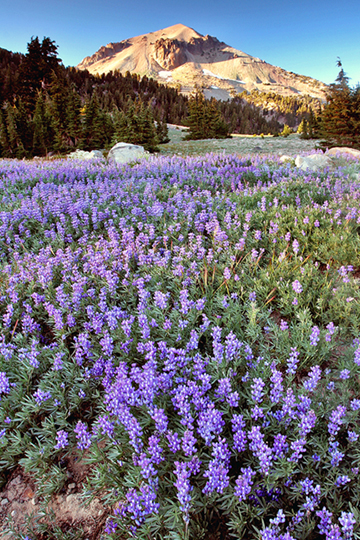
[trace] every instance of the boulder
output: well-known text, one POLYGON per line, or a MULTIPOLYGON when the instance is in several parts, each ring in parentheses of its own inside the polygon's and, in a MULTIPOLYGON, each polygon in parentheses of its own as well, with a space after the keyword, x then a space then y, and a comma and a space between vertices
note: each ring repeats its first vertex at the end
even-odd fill
POLYGON ((292 156, 286 155, 281 155, 279 159, 280 163, 289 162, 293 161, 294 158, 292 156))
POLYGON ((77 150, 68 155, 69 160, 70 159, 89 160, 96 159, 104 159, 104 157, 101 151, 97 150, 87 151, 77 149, 77 150))
POLYGON ((360 150, 352 149, 354 148, 344 147, 333 147, 335 148, 331 148, 328 152, 328 155, 337 156, 335 155, 343 156, 348 157, 346 156, 351 156, 356 158, 360 158, 360 150))
POLYGON ((108 156, 108 160, 120 164, 124 164, 130 162, 137 161, 144 158, 147 154, 142 146, 121 142, 120 142, 110 149, 108 156))
POLYGON ((295 165, 299 168, 305 171, 307 170, 316 171, 325 167, 330 167, 333 165, 331 159, 327 155, 323 154, 312 154, 307 156, 303 156, 297 155, 295 159, 295 165))

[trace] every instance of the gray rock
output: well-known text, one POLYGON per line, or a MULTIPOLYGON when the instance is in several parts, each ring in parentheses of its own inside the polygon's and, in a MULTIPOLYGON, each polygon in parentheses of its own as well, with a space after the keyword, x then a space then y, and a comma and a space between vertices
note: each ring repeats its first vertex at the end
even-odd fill
POLYGON ((7 500, 9 499, 6 498, 2 499, 0 504, 2 505, 0 506, 4 506, 7 505, 9 501, 7 500))
POLYGON ((305 171, 310 170, 314 172, 325 167, 331 167, 332 163, 331 159, 325 154, 311 154, 313 155, 303 156, 297 155, 295 159, 295 165, 299 168, 305 171))
POLYGON ((108 160, 115 163, 119 164, 123 164, 140 160, 144 158, 147 154, 142 146, 119 142, 113 147, 111 149, 108 155, 108 160))

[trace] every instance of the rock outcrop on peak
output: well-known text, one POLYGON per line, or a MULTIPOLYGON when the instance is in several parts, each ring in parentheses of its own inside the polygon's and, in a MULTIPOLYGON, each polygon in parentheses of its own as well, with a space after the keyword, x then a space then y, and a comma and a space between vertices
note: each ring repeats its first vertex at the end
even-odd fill
POLYGON ((177 24, 164 29, 124 40, 118 43, 111 43, 102 47, 94 54, 85 58, 77 67, 95 73, 102 74, 117 70, 124 74, 128 71, 142 76, 146 75, 160 82, 179 87, 183 93, 190 93, 196 85, 203 87, 207 97, 215 97, 220 98, 244 91, 256 90, 286 95, 296 95, 307 94, 324 100, 327 86, 325 84, 312 78, 286 71, 232 47, 214 37, 207 35, 203 36, 194 30, 181 24, 177 24))

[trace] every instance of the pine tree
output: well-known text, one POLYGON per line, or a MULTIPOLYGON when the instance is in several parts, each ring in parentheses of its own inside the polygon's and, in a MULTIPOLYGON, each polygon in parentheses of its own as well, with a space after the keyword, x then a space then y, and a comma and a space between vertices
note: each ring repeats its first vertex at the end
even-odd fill
POLYGON ((0 157, 11 157, 10 152, 10 143, 8 135, 7 127, 6 122, 6 112, 5 108, 0 108, 0 157))
POLYGON ((159 144, 165 144, 169 142, 170 142, 170 140, 168 134, 168 129, 167 124, 163 116, 162 118, 159 117, 156 124, 156 131, 157 139, 159 144))
POLYGON ((94 93, 87 105, 85 115, 82 148, 85 150, 90 150, 103 148, 106 139, 104 131, 104 123, 96 93, 94 93))
POLYGON ((196 89, 196 93, 190 97, 188 104, 188 116, 186 120, 186 124, 189 128, 188 132, 184 138, 184 140, 197 140, 206 138, 205 111, 205 98, 202 92, 198 89, 196 89))
POLYGON ((223 119, 215 99, 212 99, 210 102, 206 100, 202 91, 196 88, 196 93, 190 99, 188 103, 188 116, 186 120, 186 124, 189 128, 189 132, 185 136, 184 140, 195 140, 211 138, 225 138, 229 136, 229 127, 223 119))
POLYGON ((157 133, 152 112, 150 106, 146 106, 140 99, 135 104, 129 100, 126 112, 116 110, 114 117, 114 133, 112 143, 123 142, 143 146, 146 151, 153 152, 158 151, 158 142, 157 133))
POLYGON ((67 143, 69 148, 77 148, 80 144, 82 134, 81 111, 81 100, 74 86, 71 86, 68 90, 66 105, 66 129, 67 143))
POLYGON ((320 143, 323 148, 334 146, 347 146, 360 148, 360 135, 359 131, 360 121, 360 111, 359 104, 358 89, 351 89, 348 84, 349 78, 345 75, 340 59, 337 63, 340 70, 335 82, 330 87, 327 97, 327 102, 321 113, 319 134, 324 140, 320 143))
POLYGON ((27 157, 25 148, 21 138, 16 121, 17 119, 17 111, 16 107, 11 105, 8 102, 5 107, 5 119, 6 129, 8 140, 8 157, 14 157, 20 159, 27 157))
POLYGON ((303 119, 302 123, 303 125, 302 131, 301 134, 301 138, 304 139, 309 139, 309 128, 307 119, 303 119))
POLYGON ((43 94, 40 90, 36 102, 34 115, 32 120, 33 124, 33 143, 32 147, 33 155, 41 156, 45 156, 47 152, 46 137, 45 112, 45 103, 43 94))
POLYGON ((24 100, 27 110, 33 112, 35 108, 35 104, 38 90, 47 86, 50 82, 51 76, 53 72, 57 73, 59 65, 61 61, 57 57, 57 45, 49 37, 44 37, 42 43, 38 37, 31 39, 27 46, 27 52, 24 59, 19 68, 20 94, 24 100))

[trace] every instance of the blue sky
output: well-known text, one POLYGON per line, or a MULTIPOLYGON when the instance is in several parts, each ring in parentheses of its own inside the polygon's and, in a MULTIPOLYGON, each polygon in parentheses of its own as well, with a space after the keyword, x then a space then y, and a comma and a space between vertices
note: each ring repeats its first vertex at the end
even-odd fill
POLYGON ((93 54, 100 46, 180 23, 191 27, 201 34, 209 34, 242 51, 293 72, 314 77, 326 83, 333 82, 339 70, 336 65, 337 56, 341 58, 344 70, 349 75, 352 87, 360 81, 360 0, 300 0, 183 0, 175 2, 168 0, 153 1, 139 0, 135 2, 112 0, 1 0, 0 47, 17 52, 26 52, 26 47, 32 36, 49 37, 57 43, 59 56, 65 65, 76 65, 86 56, 93 54))

